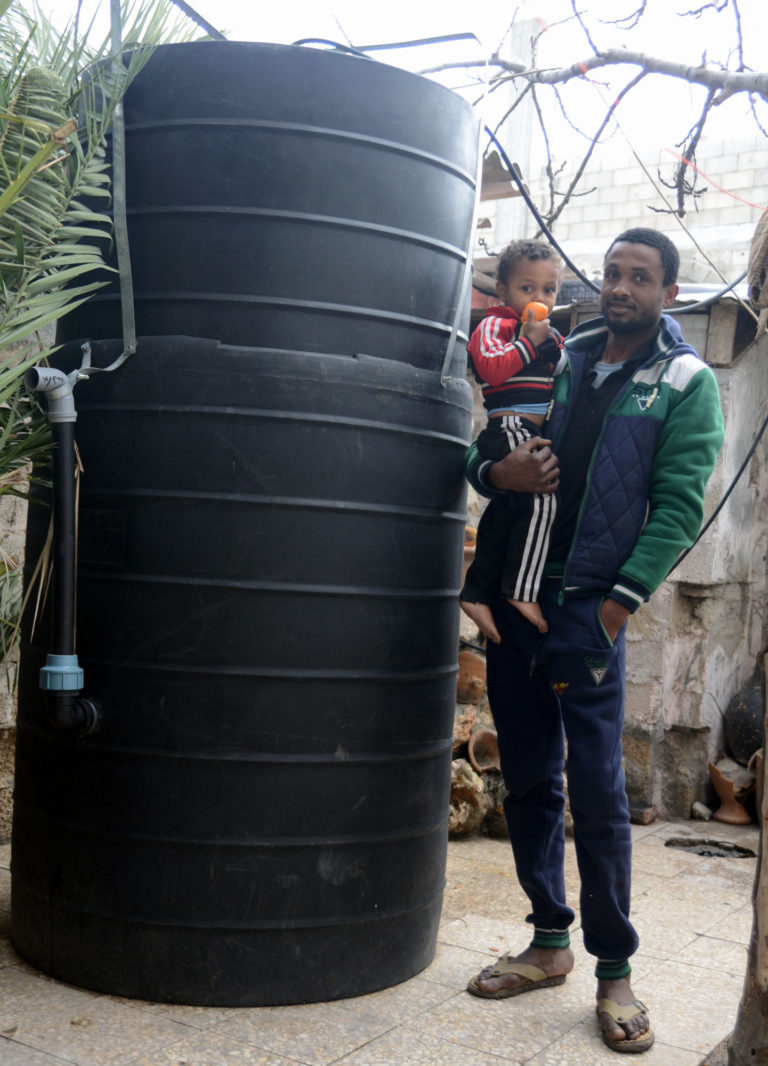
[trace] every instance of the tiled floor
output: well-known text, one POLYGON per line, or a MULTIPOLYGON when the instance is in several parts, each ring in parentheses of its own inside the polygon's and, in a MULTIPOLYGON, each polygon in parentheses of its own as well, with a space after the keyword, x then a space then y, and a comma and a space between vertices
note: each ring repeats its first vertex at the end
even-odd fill
MULTIPOLYGON (((148 1003, 95 994, 53 981, 24 964, 9 945, 10 846, 0 846, 0 1065, 5 1066, 306 1066, 520 1066, 598 1066, 618 1060, 599 1040, 594 1013, 593 963, 574 936, 577 966, 563 986, 505 1001, 483 1001, 465 993, 466 980, 496 954, 522 948, 529 938, 525 902, 516 884, 508 845, 503 841, 475 838, 451 843, 442 926, 436 960, 423 973, 396 987, 357 998, 317 1005, 242 1009, 199 1008, 148 1003)), ((727 840, 757 849, 757 827, 733 828, 717 823, 660 823, 634 828, 634 917, 642 943, 633 961, 635 991, 650 1008, 656 1045, 641 1058, 645 1066, 699 1066, 702 1059, 732 1028, 741 993, 752 914, 750 895, 756 860, 704 857, 664 846, 670 836, 727 840)), ((577 879, 573 847, 569 842, 567 864, 569 899, 576 898, 577 879)))

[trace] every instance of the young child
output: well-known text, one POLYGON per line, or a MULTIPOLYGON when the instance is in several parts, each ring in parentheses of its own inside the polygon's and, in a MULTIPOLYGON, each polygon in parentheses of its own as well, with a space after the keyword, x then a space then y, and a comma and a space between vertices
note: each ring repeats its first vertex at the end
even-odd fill
MULTIPOLYGON (((476 441, 481 457, 494 463, 523 442, 539 435, 547 413, 552 392, 554 368, 560 356, 562 336, 550 327, 549 317, 537 322, 532 309, 522 321, 527 304, 537 302, 552 311, 559 285, 561 262, 550 246, 542 241, 522 240, 509 244, 499 257, 496 291, 503 306, 492 306, 471 336, 468 348, 474 373, 480 382, 489 422, 476 441)), ((556 507, 555 494, 529 495, 509 492, 490 501, 478 525, 475 559, 467 572, 460 599, 462 609, 492 641, 501 642, 490 606, 501 594, 543 633, 548 629, 537 600, 556 507)))

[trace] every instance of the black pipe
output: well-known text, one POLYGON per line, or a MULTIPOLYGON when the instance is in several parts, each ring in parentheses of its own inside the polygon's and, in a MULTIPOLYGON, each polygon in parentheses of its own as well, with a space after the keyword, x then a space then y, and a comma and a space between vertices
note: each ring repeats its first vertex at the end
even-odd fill
POLYGON ((74 422, 61 422, 52 424, 53 452, 53 615, 51 651, 57 655, 73 655, 75 650, 75 586, 76 572, 75 555, 76 549, 75 526, 75 467, 74 422))
POLYGON ((52 463, 53 534, 52 623, 51 650, 40 672, 40 686, 46 694, 48 717, 53 726, 64 731, 85 734, 94 731, 100 723, 100 709, 95 702, 80 695, 83 684, 83 672, 79 666, 75 652, 76 525, 75 460, 74 424, 77 418, 72 393, 74 380, 54 368, 34 367, 25 372, 25 383, 28 388, 46 393, 53 442, 52 463))

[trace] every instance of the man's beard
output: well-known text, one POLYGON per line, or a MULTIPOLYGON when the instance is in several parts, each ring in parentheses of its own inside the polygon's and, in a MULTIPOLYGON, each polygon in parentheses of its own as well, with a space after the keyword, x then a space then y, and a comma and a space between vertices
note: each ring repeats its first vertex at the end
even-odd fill
POLYGON ((610 309, 602 308, 603 316, 610 330, 615 334, 630 334, 653 327, 658 321, 658 315, 648 313, 643 317, 638 317, 629 319, 621 318, 617 319, 613 318, 612 313, 610 309))

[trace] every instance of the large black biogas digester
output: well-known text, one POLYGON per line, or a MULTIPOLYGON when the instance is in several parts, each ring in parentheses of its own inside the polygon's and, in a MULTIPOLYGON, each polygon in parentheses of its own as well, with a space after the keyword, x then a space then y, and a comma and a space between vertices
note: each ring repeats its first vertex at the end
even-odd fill
MULTIPOLYGON (((477 126, 468 104, 437 84, 359 56, 297 47, 217 42, 161 46, 132 85, 125 101, 128 218, 138 337, 137 352, 121 369, 78 384, 76 434, 83 470, 80 481, 76 643, 88 696, 103 708, 100 728, 85 736, 71 736, 50 724, 37 676, 49 639, 45 623, 26 633, 21 662, 12 872, 12 938, 21 956, 59 979, 109 993, 161 1001, 234 1006, 311 1002, 361 994, 405 980, 429 964, 434 954, 444 881, 464 513, 463 457, 472 415, 461 336, 446 364, 449 339, 465 294, 476 175, 477 126)), ((120 297, 114 285, 65 319, 61 367, 78 366, 81 341, 91 340, 94 363, 106 366, 121 349, 120 297)), ((31 506, 27 557, 32 567, 48 530, 48 508, 31 506)))

